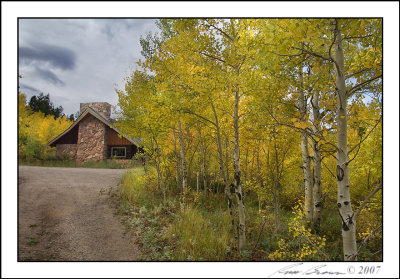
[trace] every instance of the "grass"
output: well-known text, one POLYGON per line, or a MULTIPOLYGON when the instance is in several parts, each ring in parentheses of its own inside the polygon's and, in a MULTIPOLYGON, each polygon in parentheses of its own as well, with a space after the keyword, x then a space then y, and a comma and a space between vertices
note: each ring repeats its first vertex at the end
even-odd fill
POLYGON ((157 189, 154 170, 150 169, 146 176, 142 168, 135 168, 126 172, 121 181, 120 195, 121 201, 121 213, 127 217, 125 223, 130 228, 138 235, 138 243, 141 247, 144 254, 143 260, 202 261, 217 261, 234 260, 238 257, 235 239, 231 231, 230 218, 226 209, 227 205, 223 194, 208 193, 206 198, 203 193, 190 192, 185 198, 184 204, 179 195, 171 193, 166 202, 162 201, 162 196, 157 189))
MULTIPOLYGON (((120 201, 120 212, 126 217, 125 222, 129 229, 137 234, 137 241, 143 253, 142 260, 159 261, 271 261, 280 260, 297 261, 292 255, 304 251, 307 240, 300 235, 295 237, 289 230, 289 225, 296 215, 290 210, 282 208, 280 212, 280 229, 276 232, 272 205, 267 205, 266 211, 260 214, 256 200, 250 195, 246 195, 246 228, 247 250, 239 254, 237 247, 237 239, 231 229, 230 217, 227 213, 227 203, 223 194, 208 193, 206 197, 203 192, 190 191, 185 196, 184 202, 180 194, 172 190, 177 188, 168 184, 168 190, 167 200, 163 201, 162 190, 157 188, 157 182, 155 170, 150 168, 146 175, 141 167, 137 167, 127 171, 122 178, 119 195, 120 201), (280 258, 269 258, 275 251, 282 251, 285 255, 280 258), (282 249, 281 244, 284 240, 286 248, 282 249)), ((326 237, 326 245, 322 249, 324 253, 328 254, 331 261, 342 261, 341 222, 336 209, 327 207, 323 212, 319 235, 326 237)), ((326 261, 323 256, 316 251, 301 260, 305 261, 326 261)), ((374 260, 368 251, 364 251, 366 260, 374 260)))
POLYGON ((208 201, 214 200, 213 204, 207 204, 207 200, 193 195, 185 198, 193 202, 191 206, 181 203, 177 196, 170 196, 167 201, 163 202, 161 194, 157 194, 156 183, 154 176, 154 170, 150 169, 146 177, 142 168, 136 168, 126 172, 121 181, 120 197, 122 201, 121 210, 128 218, 126 222, 128 226, 134 229, 139 235, 139 243, 144 251, 146 260, 172 260, 176 261, 195 260, 217 260, 223 258, 230 249, 229 217, 218 199, 208 199, 208 201))
MULTIPOLYGON (((73 160, 33 160, 19 159, 19 165, 32 166, 56 167, 65 167, 74 168, 78 167, 83 168, 95 168, 116 169, 123 169, 128 167, 123 164, 121 164, 111 160, 96 162, 88 162, 78 163, 73 160)), ((137 162, 132 161, 129 167, 137 165, 137 162)))
POLYGON ((199 208, 187 206, 181 211, 177 217, 176 222, 172 223, 167 232, 167 236, 175 246, 175 252, 171 260, 184 261, 216 261, 227 258, 231 250, 233 240, 230 235, 230 219, 226 211, 217 210, 212 214, 199 208))

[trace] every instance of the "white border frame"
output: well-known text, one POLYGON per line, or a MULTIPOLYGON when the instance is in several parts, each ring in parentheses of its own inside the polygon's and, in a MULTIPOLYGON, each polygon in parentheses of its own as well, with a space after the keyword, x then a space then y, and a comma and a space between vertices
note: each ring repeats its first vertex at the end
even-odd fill
MULTIPOLYGON (((252 277, 265 278, 289 263, 243 263, 239 262, 207 263, 120 263, 84 262, 74 263, 25 263, 17 262, 17 112, 17 31, 17 17, 24 17, 236 17, 384 17, 384 23, 384 187, 384 263, 326 263, 330 269, 345 270, 350 267, 381 265, 381 271, 375 277, 399 278, 399 186, 399 71, 399 5, 398 1, 352 2, 342 1, 334 2, 175 2, 12 2, 1 2, 2 70, 2 88, 1 129, 8 132, 2 134, 2 203, 2 248, 2 277, 8 278, 13 277, 47 278, 66 277, 111 277, 140 277, 144 278, 153 277, 175 278, 192 277, 223 277, 239 278, 252 277)), ((366 277, 355 274, 342 277, 366 277)), ((304 266, 317 265, 312 263, 304 266)))

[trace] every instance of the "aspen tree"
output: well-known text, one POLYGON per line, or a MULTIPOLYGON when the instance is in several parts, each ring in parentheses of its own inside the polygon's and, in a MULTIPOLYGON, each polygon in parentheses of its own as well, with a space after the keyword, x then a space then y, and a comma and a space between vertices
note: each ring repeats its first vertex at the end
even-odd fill
POLYGON ((343 245, 344 261, 353 259, 357 252, 356 239, 356 227, 355 220, 353 220, 354 214, 351 203, 349 175, 347 137, 347 94, 345 82, 344 63, 344 58, 341 32, 339 23, 339 19, 334 19, 334 40, 335 58, 334 58, 337 94, 337 143, 338 147, 337 158, 337 167, 336 171, 338 190, 337 204, 342 222, 342 231, 343 245))
POLYGON ((175 126, 173 129, 172 127, 173 142, 174 146, 175 162, 176 163, 175 170, 176 173, 175 178, 177 187, 179 188, 180 183, 179 174, 179 160, 177 148, 175 130, 175 126))
POLYGON ((185 149, 185 145, 182 131, 181 122, 179 119, 178 124, 178 133, 180 145, 180 150, 182 173, 182 189, 183 193, 184 193, 187 187, 187 171, 186 164, 185 149))
MULTIPOLYGON (((313 194, 312 179, 310 159, 311 158, 309 153, 308 144, 309 143, 308 138, 306 131, 302 130, 301 133, 301 143, 302 161, 303 165, 302 166, 304 178, 304 185, 305 193, 304 206, 306 218, 311 223, 313 219, 313 194)), ((300 112, 300 119, 301 123, 307 123, 307 99, 304 93, 303 84, 303 69, 300 65, 299 74, 298 104, 300 112)))
MULTIPOLYGON (((318 231, 320 223, 322 210, 322 201, 321 170, 322 172, 321 165, 322 160, 321 157, 321 152, 320 147, 316 139, 312 137, 313 163, 313 174, 314 178, 313 189, 313 215, 312 220, 313 228, 318 231)), ((314 90, 313 97, 311 103, 313 110, 313 124, 312 128, 313 132, 317 135, 320 131, 319 130, 321 118, 320 110, 319 97, 319 92, 316 90, 314 90)))

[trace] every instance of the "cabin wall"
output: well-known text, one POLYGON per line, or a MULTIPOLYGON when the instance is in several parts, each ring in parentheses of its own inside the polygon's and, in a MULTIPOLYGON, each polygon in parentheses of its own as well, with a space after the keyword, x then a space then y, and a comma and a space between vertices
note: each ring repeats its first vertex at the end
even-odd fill
POLYGON ((67 159, 71 160, 75 160, 76 156, 77 148, 77 144, 57 144, 56 147, 56 157, 59 159, 63 159, 63 160, 67 159))
POLYGON ((114 130, 107 126, 107 144, 113 146, 119 146, 132 145, 132 143, 125 138, 121 136, 114 130))
POLYGON ((70 131, 57 140, 52 146, 55 146, 59 144, 77 144, 78 138, 78 131, 79 127, 78 125, 74 127, 70 130, 70 131))

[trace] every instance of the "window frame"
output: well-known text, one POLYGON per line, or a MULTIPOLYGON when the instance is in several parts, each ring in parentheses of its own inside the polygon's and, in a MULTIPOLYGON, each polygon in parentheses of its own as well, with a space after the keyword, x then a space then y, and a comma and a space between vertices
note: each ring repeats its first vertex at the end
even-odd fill
POLYGON ((111 147, 111 158, 126 158, 126 147, 122 146, 115 146, 111 147), (115 149, 124 149, 124 154, 125 152, 124 156, 114 156, 113 151, 115 149))

